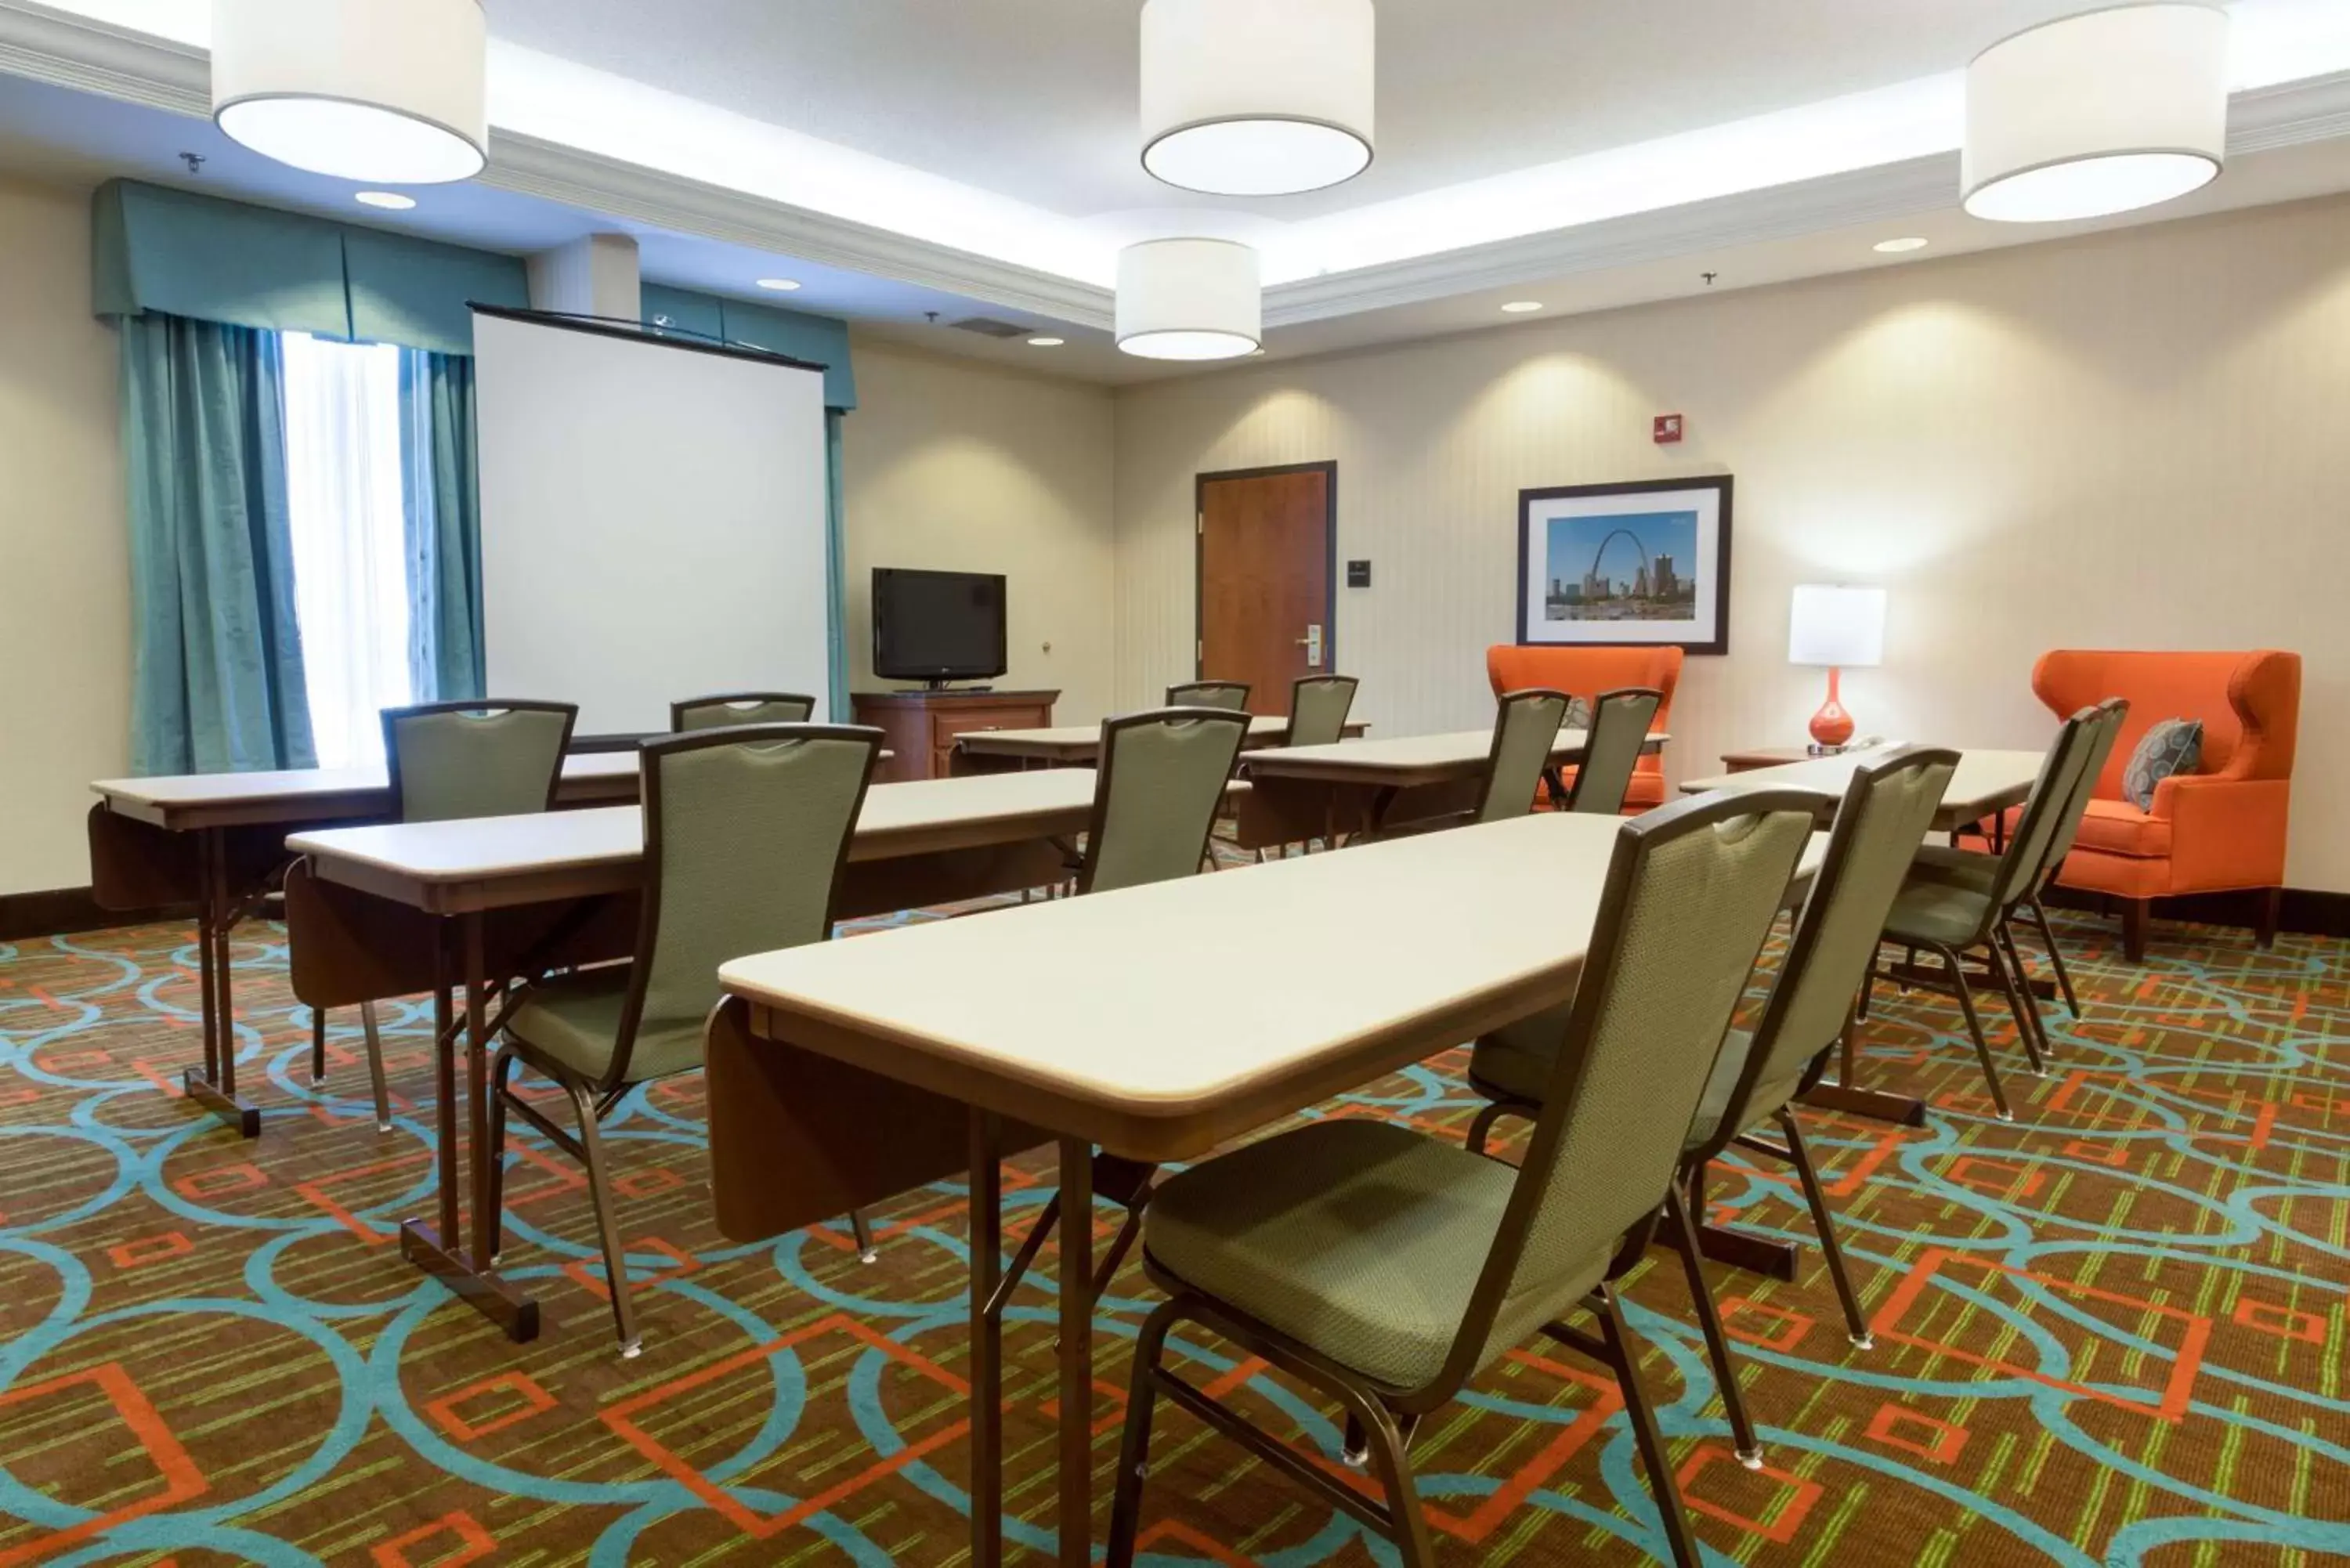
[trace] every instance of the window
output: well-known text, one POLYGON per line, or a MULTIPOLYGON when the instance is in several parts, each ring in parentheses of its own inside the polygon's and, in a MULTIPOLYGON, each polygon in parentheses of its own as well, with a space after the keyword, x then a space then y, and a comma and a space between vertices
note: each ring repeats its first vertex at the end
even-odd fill
POLYGON ((410 659, 410 607, 400 421, 400 350, 391 346, 342 344, 296 333, 283 337, 289 510, 296 596, 312 731, 320 766, 333 768, 382 763, 380 711, 415 701, 410 659))

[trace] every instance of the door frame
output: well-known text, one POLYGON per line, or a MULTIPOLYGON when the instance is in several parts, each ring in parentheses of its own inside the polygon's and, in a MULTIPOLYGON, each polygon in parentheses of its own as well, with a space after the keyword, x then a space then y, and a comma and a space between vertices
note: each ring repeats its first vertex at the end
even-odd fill
POLYGON ((1325 547, 1326 556, 1326 595, 1323 674, 1335 672, 1336 639, 1336 611, 1339 587, 1337 534, 1338 463, 1334 460, 1195 473, 1194 500, 1195 535, 1194 570, 1194 680, 1208 679, 1204 666, 1204 507, 1206 487, 1211 483, 1315 472, 1322 473, 1326 480, 1325 547))

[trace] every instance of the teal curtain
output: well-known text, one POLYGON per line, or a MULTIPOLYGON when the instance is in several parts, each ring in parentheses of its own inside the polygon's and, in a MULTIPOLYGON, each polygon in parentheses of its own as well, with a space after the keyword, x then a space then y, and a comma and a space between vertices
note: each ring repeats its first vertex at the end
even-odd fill
POLYGON ((411 611, 410 662, 413 691, 444 701, 485 696, 474 377, 472 357, 412 350, 402 353, 401 403, 407 556, 411 611))
POLYGON ((145 775, 315 766, 296 599, 288 509, 281 356, 276 333, 151 313, 121 321, 129 525, 134 614, 133 769, 145 775))
POLYGON ((830 697, 829 711, 833 723, 847 722, 851 711, 846 628, 847 619, 847 572, 846 553, 843 452, 844 413, 837 409, 827 411, 827 567, 829 604, 827 636, 830 697))

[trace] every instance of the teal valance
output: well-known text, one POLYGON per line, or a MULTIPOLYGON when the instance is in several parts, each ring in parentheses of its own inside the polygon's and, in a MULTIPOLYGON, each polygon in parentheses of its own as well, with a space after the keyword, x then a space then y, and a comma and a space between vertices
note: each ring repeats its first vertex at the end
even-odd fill
POLYGON ((847 324, 837 319, 648 284, 640 291, 643 323, 657 329, 667 328, 734 345, 759 348, 826 368, 826 403, 830 410, 846 412, 858 407, 847 324))
POLYGON ((444 354, 472 354, 470 301, 522 308, 529 305, 526 268, 522 259, 127 181, 100 186, 93 202, 94 310, 100 316, 132 317, 152 312, 233 326, 395 345, 444 354))

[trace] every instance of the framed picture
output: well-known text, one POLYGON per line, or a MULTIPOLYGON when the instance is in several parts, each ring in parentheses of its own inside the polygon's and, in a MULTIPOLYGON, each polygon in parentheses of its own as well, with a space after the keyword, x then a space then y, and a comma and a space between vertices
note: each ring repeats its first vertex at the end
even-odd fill
POLYGON ((1678 645, 1692 655, 1728 653, 1733 480, 1721 476, 1523 491, 1521 494, 1517 641, 1522 645, 1678 645))

